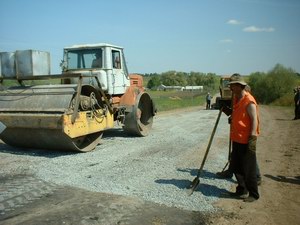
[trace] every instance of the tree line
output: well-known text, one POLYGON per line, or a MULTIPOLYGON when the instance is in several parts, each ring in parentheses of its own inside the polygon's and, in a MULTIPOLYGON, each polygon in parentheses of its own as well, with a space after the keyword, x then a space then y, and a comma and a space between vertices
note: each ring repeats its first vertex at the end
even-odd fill
MULTIPOLYGON (((280 105, 293 105, 293 90, 296 86, 300 85, 300 75, 291 68, 287 68, 281 64, 277 64, 268 72, 255 72, 245 77, 251 88, 253 94, 258 101, 263 104, 269 104, 278 101, 280 102, 280 105)), ((189 72, 168 71, 160 74, 154 73, 144 74, 144 76, 148 81, 146 85, 148 89, 154 89, 163 84, 167 86, 197 86, 201 85, 205 87, 205 90, 214 91, 218 91, 219 83, 220 76, 213 73, 189 72)))
POLYGON ((300 75, 290 68, 287 68, 280 64, 276 64, 273 69, 266 73, 260 72, 256 72, 249 75, 248 83, 250 86, 253 94, 258 101, 263 104, 268 104, 276 102, 280 103, 279 105, 293 105, 293 90, 296 86, 300 85, 300 75))
POLYGON ((168 86, 205 86, 207 90, 208 89, 213 90, 217 88, 219 81, 219 76, 213 73, 189 72, 191 73, 172 71, 168 71, 160 74, 156 73, 145 74, 144 76, 149 78, 148 79, 147 88, 151 89, 155 89, 156 88, 162 84, 168 86))

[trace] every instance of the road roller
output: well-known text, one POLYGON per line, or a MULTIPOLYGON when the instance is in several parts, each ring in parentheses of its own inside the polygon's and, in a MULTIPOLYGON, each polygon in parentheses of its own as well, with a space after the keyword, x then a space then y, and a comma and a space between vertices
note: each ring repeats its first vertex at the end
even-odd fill
POLYGON ((86 152, 94 150, 99 143, 104 131, 119 126, 129 135, 144 137, 148 135, 151 129, 156 111, 155 105, 150 95, 144 90, 142 76, 137 74, 128 74, 123 47, 104 43, 76 45, 63 48, 63 59, 60 65, 62 70, 61 74, 50 74, 50 56, 49 52, 34 50, 23 50, 12 52, 0 52, 1 61, 0 92, 0 123, 2 127, 0 135, 0 139, 6 144, 17 147, 33 149, 45 149, 61 151, 67 151, 86 152))

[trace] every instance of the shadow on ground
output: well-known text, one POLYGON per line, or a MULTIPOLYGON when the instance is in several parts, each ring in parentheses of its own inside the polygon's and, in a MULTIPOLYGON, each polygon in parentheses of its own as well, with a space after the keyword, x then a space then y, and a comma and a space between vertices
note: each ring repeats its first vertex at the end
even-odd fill
POLYGON ((271 179, 275 181, 287 183, 300 185, 300 176, 291 177, 281 176, 282 175, 275 176, 267 174, 264 175, 264 176, 271 179))

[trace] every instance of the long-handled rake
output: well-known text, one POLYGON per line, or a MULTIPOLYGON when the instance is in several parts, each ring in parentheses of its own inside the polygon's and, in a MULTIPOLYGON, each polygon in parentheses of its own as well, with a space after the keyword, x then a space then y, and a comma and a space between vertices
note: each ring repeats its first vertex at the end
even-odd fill
POLYGON ((213 138, 215 134, 216 130, 217 127, 222 113, 222 109, 220 109, 218 116, 216 121, 211 135, 210 138, 205 154, 200 167, 197 174, 196 178, 193 180, 188 188, 189 189, 189 195, 192 195, 195 189, 196 189, 200 182, 200 180, 199 178, 202 172, 207 156, 212 143, 213 138))

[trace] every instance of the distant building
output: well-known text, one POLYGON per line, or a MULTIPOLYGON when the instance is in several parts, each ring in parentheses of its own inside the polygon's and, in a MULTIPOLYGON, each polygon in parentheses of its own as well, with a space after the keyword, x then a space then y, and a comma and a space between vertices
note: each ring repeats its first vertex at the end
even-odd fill
POLYGON ((203 86, 184 86, 186 87, 180 86, 167 86, 162 84, 156 88, 158 89, 156 90, 161 91, 168 91, 172 90, 183 91, 191 91, 196 90, 194 91, 198 90, 202 91, 203 90, 203 86))
POLYGON ((157 90, 162 91, 174 90, 181 91, 183 90, 183 87, 181 86, 168 86, 161 84, 162 85, 158 86, 157 90))
POLYGON ((184 88, 183 86, 183 91, 189 91, 198 90, 203 91, 203 86, 185 86, 184 88))

